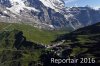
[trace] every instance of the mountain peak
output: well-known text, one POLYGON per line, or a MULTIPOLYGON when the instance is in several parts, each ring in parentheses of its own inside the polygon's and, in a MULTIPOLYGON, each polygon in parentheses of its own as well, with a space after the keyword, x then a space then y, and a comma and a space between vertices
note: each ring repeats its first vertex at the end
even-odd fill
POLYGON ((9 0, 12 6, 13 7, 11 7, 7 9, 16 14, 17 12, 17 14, 21 12, 20 11, 25 9, 37 11, 38 12, 40 10, 35 9, 37 8, 31 7, 26 6, 25 2, 27 1, 25 0, 9 0))
POLYGON ((59 10, 64 8, 65 4, 63 0, 40 0, 44 5, 55 10, 57 12, 59 12, 59 10))

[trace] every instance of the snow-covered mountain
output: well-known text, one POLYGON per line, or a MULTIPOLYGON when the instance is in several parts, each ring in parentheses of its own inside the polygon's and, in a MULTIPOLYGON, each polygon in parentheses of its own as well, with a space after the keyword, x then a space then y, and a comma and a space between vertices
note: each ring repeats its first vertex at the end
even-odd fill
POLYGON ((64 26, 62 25, 66 25, 62 23, 66 23, 66 19, 64 17, 60 12, 64 7, 64 3, 63 0, 0 0, 0 21, 3 22, 22 23, 33 25, 34 27, 43 28, 51 29, 52 27, 52 29, 56 28, 60 28, 64 26))
MULTIPOLYGON (((28 24, 41 29, 41 28, 48 29, 58 29, 63 28, 72 29, 76 29, 81 27, 85 25, 83 23, 80 19, 82 15, 79 13, 84 13, 85 12, 77 12, 76 11, 77 15, 73 13, 72 14, 72 10, 76 9, 78 8, 65 8, 65 4, 63 0, 0 0, 0 22, 4 22, 17 23, 23 23, 28 24)), ((89 16, 88 14, 87 16, 89 16)))
MULTIPOLYGON (((82 27, 86 26, 91 25, 95 23, 100 22, 100 10, 96 10, 90 7, 86 6, 87 7, 75 7, 69 8, 68 12, 69 10, 70 12, 69 13, 74 15, 74 16, 78 21, 79 22, 84 26, 82 27)), ((67 11, 67 10, 66 9, 66 11, 67 11)))
POLYGON ((63 0, 40 0, 45 6, 53 9, 57 12, 58 12, 63 9, 65 8, 65 4, 63 0))

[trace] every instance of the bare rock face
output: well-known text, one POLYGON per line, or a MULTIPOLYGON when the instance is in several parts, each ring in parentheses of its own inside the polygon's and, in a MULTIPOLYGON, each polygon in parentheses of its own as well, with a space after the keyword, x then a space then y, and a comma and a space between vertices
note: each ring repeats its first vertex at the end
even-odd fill
MULTIPOLYGON (((23 23, 28 24, 41 29, 43 28, 44 29, 59 29, 63 28, 72 29, 77 29, 81 27, 85 26, 83 22, 82 20, 81 22, 81 18, 82 14, 80 14, 77 12, 76 11, 77 15, 73 13, 72 14, 73 7, 72 9, 70 8, 65 8, 65 4, 63 0, 0 0, 0 21, 2 22, 17 23, 23 23)), ((79 11, 82 13, 84 12, 79 11)))
POLYGON ((6 22, 19 23, 23 23, 33 25, 35 27, 41 28, 52 29, 64 27, 65 24, 62 23, 67 23, 66 19, 64 18, 63 14, 60 13, 61 9, 64 8, 64 5, 62 1, 58 0, 57 1, 55 0, 46 0, 48 1, 42 0, 0 0, 0 21, 2 22, 6 22), (60 8, 57 7, 59 6, 60 8))

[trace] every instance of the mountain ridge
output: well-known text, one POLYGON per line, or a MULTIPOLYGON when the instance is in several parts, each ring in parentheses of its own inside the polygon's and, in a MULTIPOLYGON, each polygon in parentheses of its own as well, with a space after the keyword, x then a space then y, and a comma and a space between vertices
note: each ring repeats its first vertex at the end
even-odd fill
POLYGON ((68 34, 66 34, 60 37, 56 40, 56 42, 59 41, 65 40, 65 44, 64 42, 61 46, 69 46, 71 48, 70 57, 79 58, 85 58, 83 57, 88 58, 94 58, 97 64, 98 63, 100 62, 100 58, 99 60, 100 56, 99 58, 100 52, 99 54, 100 50, 99 47, 100 47, 99 43, 100 45, 100 22, 98 23, 97 23, 93 25, 82 28, 79 29, 68 34))
POLYGON ((66 28, 67 29, 71 28, 71 29, 75 30, 79 28, 94 24, 95 23, 100 21, 100 12, 99 10, 95 10, 89 7, 74 7, 70 8, 66 7, 64 1, 62 0, 46 0, 48 1, 42 0, 13 0, 15 1, 11 0, 0 0, 0 20, 1 22, 16 23, 23 23, 36 27, 40 29, 46 29, 50 30, 59 29, 63 28, 62 29, 66 28))

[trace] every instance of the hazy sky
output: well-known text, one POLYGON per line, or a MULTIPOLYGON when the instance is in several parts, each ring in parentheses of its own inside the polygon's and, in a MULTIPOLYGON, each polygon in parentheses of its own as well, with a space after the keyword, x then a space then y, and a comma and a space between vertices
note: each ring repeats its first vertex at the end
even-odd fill
POLYGON ((66 6, 84 6, 88 5, 92 7, 96 8, 100 7, 100 0, 65 0, 66 4, 66 6))

